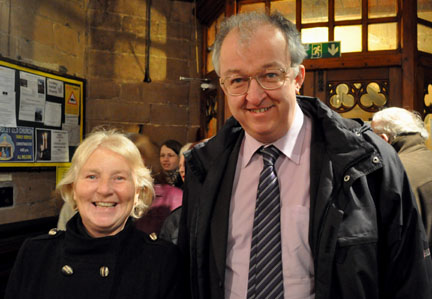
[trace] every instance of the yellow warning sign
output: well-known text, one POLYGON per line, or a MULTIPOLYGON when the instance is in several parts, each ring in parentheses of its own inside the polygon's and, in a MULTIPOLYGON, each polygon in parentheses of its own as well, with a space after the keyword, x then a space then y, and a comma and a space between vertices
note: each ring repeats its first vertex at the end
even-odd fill
POLYGON ((80 87, 78 86, 73 85, 65 84, 65 114, 79 115, 80 95, 80 87))

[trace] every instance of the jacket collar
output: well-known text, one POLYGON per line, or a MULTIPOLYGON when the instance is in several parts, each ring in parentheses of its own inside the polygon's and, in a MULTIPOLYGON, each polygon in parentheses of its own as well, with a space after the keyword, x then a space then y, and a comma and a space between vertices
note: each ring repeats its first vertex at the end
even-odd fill
POLYGON ((403 152, 408 151, 414 147, 420 146, 421 147, 426 147, 424 140, 421 136, 420 133, 405 135, 401 135, 395 138, 391 144, 399 154, 403 152))

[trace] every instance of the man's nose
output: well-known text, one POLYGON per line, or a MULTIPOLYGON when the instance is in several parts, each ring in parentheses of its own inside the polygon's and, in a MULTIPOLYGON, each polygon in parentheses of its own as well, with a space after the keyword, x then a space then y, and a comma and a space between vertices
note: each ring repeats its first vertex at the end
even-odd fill
POLYGON ((246 100, 252 104, 253 105, 258 107, 261 103, 263 99, 265 96, 265 91, 260 85, 256 79, 257 78, 251 78, 248 91, 246 95, 246 100))

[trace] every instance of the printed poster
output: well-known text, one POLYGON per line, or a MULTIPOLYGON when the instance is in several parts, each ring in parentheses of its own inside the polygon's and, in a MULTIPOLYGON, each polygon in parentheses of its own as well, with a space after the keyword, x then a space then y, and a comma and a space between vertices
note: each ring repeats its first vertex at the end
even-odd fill
POLYGON ((15 90, 15 70, 10 68, 2 67, 0 65, 0 91, 9 91, 14 92, 15 90))
POLYGON ((19 83, 20 87, 20 95, 19 116, 19 120, 44 123, 45 106, 46 96, 45 77, 20 71, 20 79, 19 83))
POLYGON ((16 117, 16 99, 15 92, 13 91, 0 91, 0 126, 9 127, 15 127, 17 126, 16 117))
POLYGON ((68 133, 65 131, 55 130, 41 129, 36 129, 36 161, 41 162, 69 162, 69 156, 68 133))
POLYGON ((34 129, 29 127, 0 127, 0 164, 3 162, 34 162, 34 150, 33 146, 34 136, 34 129))
POLYGON ((47 78, 47 95, 63 98, 64 88, 64 83, 61 81, 49 78, 47 78))

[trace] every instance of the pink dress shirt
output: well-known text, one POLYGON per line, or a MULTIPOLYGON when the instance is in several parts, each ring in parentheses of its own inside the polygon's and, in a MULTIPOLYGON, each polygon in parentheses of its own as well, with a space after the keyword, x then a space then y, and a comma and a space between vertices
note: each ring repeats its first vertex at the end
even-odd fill
MULTIPOLYGON (((310 196, 309 190, 310 184, 310 154, 311 132, 311 120, 304 115, 297 104, 295 118, 289 130, 285 136, 273 143, 282 153, 276 163, 276 167, 281 195, 281 232, 284 287, 284 299, 314 298, 314 274, 313 259, 308 241, 310 196)), ((225 279, 225 299, 244 299, 247 295, 250 250, 258 182, 263 163, 261 155, 254 153, 262 144, 246 134, 241 146, 238 158, 231 199, 228 234, 225 279)))

